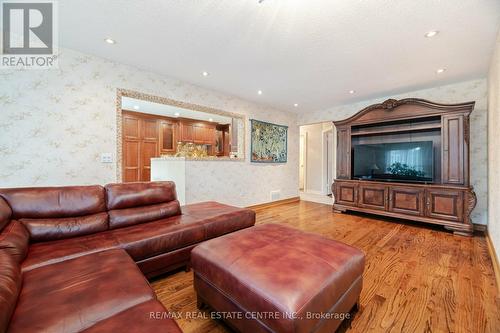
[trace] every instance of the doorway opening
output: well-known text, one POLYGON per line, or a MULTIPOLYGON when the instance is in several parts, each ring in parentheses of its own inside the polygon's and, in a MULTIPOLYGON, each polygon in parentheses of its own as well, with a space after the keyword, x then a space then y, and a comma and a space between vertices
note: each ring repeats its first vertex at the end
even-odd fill
POLYGON ((335 129, 331 122, 320 123, 300 126, 299 171, 299 192, 302 200, 311 201, 329 204, 333 203, 331 188, 335 173, 335 129))

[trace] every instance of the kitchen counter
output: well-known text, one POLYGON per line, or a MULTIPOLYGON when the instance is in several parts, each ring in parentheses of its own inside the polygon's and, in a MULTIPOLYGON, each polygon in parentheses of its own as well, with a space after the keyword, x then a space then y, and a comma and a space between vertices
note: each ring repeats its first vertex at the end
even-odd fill
POLYGON ((226 156, 220 157, 215 156, 199 157, 179 157, 173 156, 166 155, 156 158, 152 158, 151 161, 158 160, 175 160, 196 161, 240 161, 238 162, 244 161, 244 158, 231 158, 226 156))

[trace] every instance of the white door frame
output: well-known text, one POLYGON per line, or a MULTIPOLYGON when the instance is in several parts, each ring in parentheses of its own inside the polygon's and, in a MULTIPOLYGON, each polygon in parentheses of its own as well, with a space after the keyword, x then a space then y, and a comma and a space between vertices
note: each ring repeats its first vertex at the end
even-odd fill
POLYGON ((322 130, 322 187, 321 194, 325 195, 329 194, 329 189, 332 184, 328 184, 328 153, 331 154, 332 166, 331 165, 332 176, 335 172, 335 169, 333 161, 335 161, 335 148, 334 150, 335 144, 335 134, 333 126, 331 128, 322 130), (332 133, 332 145, 329 152, 327 152, 328 145, 327 144, 327 137, 328 133, 332 133))
MULTIPOLYGON (((303 171, 303 187, 302 191, 306 193, 307 187, 307 146, 308 142, 307 137, 307 132, 303 133, 305 134, 300 134, 299 139, 299 145, 300 143, 300 137, 304 138, 303 139, 302 155, 303 166, 304 164, 303 171)), ((299 178, 300 176, 300 159, 301 157, 299 155, 299 178)), ((299 188, 300 186, 300 178, 299 180, 299 188)), ((300 146, 299 148, 299 154, 300 152, 300 146)))

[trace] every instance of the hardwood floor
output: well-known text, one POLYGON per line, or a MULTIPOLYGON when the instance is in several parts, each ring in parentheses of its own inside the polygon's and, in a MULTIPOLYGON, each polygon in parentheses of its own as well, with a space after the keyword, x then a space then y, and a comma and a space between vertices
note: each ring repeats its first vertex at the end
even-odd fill
MULTIPOLYGON (((396 222, 370 216, 332 213, 331 206, 302 201, 257 210, 257 223, 282 223, 350 244, 363 250, 367 257, 361 301, 361 308, 349 325, 340 329, 351 332, 500 332, 500 299, 494 278, 494 273, 485 238, 481 233, 471 238, 455 236, 438 227, 434 229, 424 225, 396 222)), ((159 298, 171 313, 182 316, 176 320, 184 332, 229 332, 228 328, 219 322, 208 318, 208 313, 197 314, 196 297, 192 284, 192 272, 181 271, 151 282, 159 298)))

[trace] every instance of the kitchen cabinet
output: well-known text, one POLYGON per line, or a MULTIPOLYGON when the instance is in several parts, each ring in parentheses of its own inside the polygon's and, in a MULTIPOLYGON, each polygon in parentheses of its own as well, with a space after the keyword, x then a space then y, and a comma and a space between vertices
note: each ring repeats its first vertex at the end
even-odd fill
POLYGON ((179 124, 180 132, 180 136, 179 141, 186 142, 194 142, 193 138, 194 130, 193 125, 194 124, 183 121, 182 120, 179 124))
POLYGON ((123 133, 122 148, 123 155, 122 160, 123 182, 146 181, 150 181, 150 177, 151 167, 150 162, 151 158, 159 156, 159 135, 158 120, 148 117, 144 117, 131 113, 123 113, 122 128, 123 133))
POLYGON ((176 130, 177 126, 175 122, 164 120, 160 120, 160 153, 164 154, 168 154, 175 153, 176 149, 176 130))

